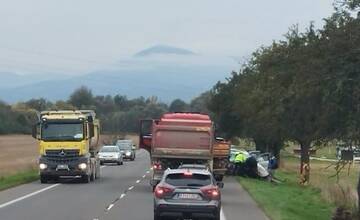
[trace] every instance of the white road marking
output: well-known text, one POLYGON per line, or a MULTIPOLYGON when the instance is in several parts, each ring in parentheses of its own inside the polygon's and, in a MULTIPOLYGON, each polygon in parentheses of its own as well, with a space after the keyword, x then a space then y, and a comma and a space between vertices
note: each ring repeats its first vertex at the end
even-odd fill
POLYGON ((147 175, 143 175, 142 178, 145 178, 146 176, 147 175))
POLYGON ((107 209, 108 212, 114 205, 115 204, 110 204, 108 208, 107 209))
POLYGON ((101 169, 107 166, 104 165, 99 167, 101 168, 101 169))
POLYGON ((141 180, 137 180, 136 182, 137 184, 140 183, 141 180))
POLYGON ((60 185, 61 184, 56 184, 49 186, 40 190, 36 191, 26 195, 10 201, 0 205, 0 208, 3 208, 20 201, 28 198, 38 194, 42 192, 46 191, 60 185))
POLYGON ((124 197, 127 195, 123 193, 122 195, 121 193, 120 199, 124 198, 124 197))
POLYGON ((149 172, 151 171, 146 171, 147 174, 151 173, 149 172))
POLYGON ((133 189, 135 187, 133 186, 132 186, 128 188, 129 191, 133 189))
POLYGON ((220 219, 222 220, 226 220, 226 218, 224 214, 223 209, 221 209, 220 214, 220 219))

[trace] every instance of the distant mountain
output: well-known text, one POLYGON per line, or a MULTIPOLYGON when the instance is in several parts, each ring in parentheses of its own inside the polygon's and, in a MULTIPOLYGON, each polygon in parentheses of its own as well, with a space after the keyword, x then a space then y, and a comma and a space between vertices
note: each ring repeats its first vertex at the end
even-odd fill
MULTIPOLYGON (((178 98, 188 101, 205 91, 211 89, 218 81, 222 81, 229 76, 232 70, 236 70, 237 64, 234 60, 224 57, 188 56, 183 56, 185 49, 158 50, 159 46, 154 46, 156 52, 151 52, 147 49, 140 52, 137 54, 148 54, 139 59, 139 57, 122 60, 112 65, 105 69, 96 71, 80 76, 75 76, 59 79, 59 78, 43 80, 44 78, 31 75, 21 76, 12 76, 14 80, 22 80, 15 77, 20 77, 32 78, 33 81, 19 84, 15 86, 4 86, 1 79, 0 88, 0 99, 10 103, 43 97, 52 101, 68 99, 69 95, 77 88, 84 85, 91 89, 95 95, 114 95, 118 94, 125 95, 131 98, 142 96, 146 97, 153 96, 157 96, 161 101, 168 102, 178 98), (170 51, 183 51, 175 53, 170 51), (157 56, 165 54, 167 56, 157 56)), ((190 51, 184 54, 195 54, 190 51)))
POLYGON ((154 55, 164 55, 168 54, 183 55, 195 55, 195 53, 189 50, 184 49, 170 46, 164 45, 157 45, 141 51, 135 54, 134 57, 144 57, 154 55))

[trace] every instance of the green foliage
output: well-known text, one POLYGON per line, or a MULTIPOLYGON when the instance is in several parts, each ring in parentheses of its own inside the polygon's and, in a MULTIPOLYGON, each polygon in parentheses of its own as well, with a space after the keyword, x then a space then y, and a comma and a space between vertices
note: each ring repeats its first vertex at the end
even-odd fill
POLYGON ((38 170, 28 170, 30 171, 25 171, 14 174, 7 176, 0 176, 0 191, 5 189, 13 187, 19 185, 37 180, 39 177, 38 170))
POLYGON ((172 112, 184 112, 189 111, 189 107, 187 103, 180 99, 175 99, 170 105, 169 107, 169 111, 172 112))
POLYGON ((284 140, 295 140, 305 149, 309 148, 312 142, 333 139, 350 140, 355 141, 360 140, 360 44, 360 19, 355 18, 348 13, 338 11, 325 20, 325 24, 322 29, 316 31, 311 23, 306 32, 300 33, 296 26, 290 29, 284 41, 274 42, 270 46, 261 48, 253 54, 251 58, 238 73, 234 72, 227 82, 217 84, 211 92, 210 110, 214 112, 220 129, 231 137, 236 136, 240 137, 253 138, 258 148, 271 148, 277 153, 284 140))

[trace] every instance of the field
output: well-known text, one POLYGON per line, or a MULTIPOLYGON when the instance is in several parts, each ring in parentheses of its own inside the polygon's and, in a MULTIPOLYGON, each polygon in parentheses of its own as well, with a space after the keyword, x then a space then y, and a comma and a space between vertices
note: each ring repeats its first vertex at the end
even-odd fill
MULTIPOLYGON (((36 169, 37 165, 37 160, 39 156, 38 147, 38 142, 29 135, 0 135, 0 176, 6 176, 17 173, 23 171, 31 170, 36 169)), ((105 144, 111 144, 112 140, 116 139, 120 136, 114 135, 102 135, 100 139, 100 145, 105 144)), ((126 138, 131 138, 137 145, 138 139, 136 135, 126 135, 126 138)))

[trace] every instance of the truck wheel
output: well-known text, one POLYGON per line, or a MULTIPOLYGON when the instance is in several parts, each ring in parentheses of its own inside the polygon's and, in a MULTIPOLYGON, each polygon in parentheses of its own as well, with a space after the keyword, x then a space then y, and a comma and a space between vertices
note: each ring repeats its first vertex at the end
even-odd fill
POLYGON ((100 177, 100 169, 101 171, 100 166, 98 163, 96 167, 95 179, 99 179, 100 177))
POLYGON ((48 183, 48 177, 46 176, 41 175, 40 178, 40 182, 43 184, 48 183))
POLYGON ((90 175, 83 175, 82 178, 82 182, 85 183, 89 183, 90 181, 90 175))

